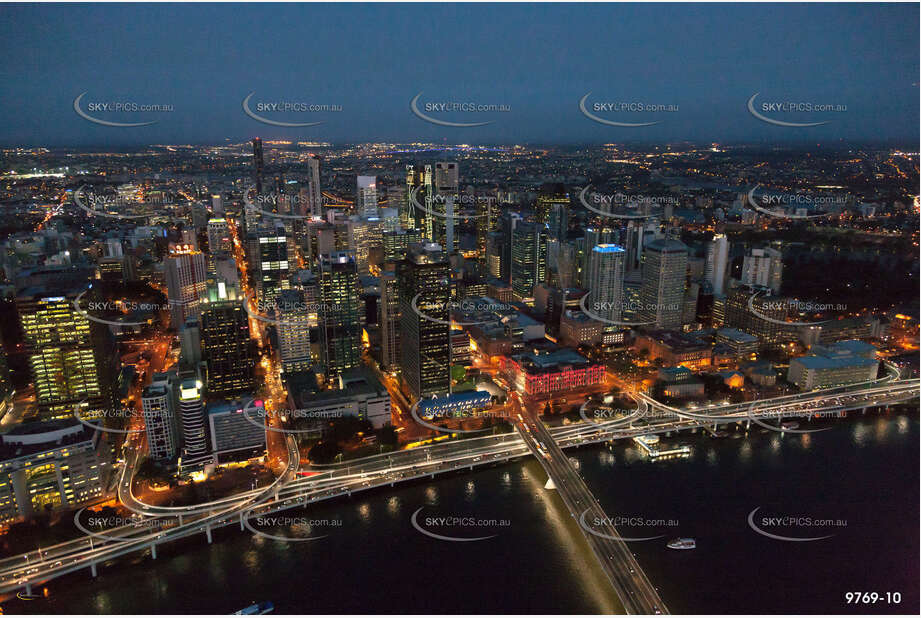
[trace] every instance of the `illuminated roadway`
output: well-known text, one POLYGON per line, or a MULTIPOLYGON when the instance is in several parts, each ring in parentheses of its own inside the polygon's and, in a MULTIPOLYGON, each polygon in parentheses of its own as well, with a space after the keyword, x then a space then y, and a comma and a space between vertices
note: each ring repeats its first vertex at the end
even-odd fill
MULTIPOLYGON (((269 487, 250 490, 208 503, 179 507, 157 507, 140 503, 131 495, 130 484, 138 458, 132 451, 126 458, 118 488, 126 506, 144 516, 141 525, 126 525, 87 535, 64 543, 0 560, 0 594, 38 584, 81 569, 95 570, 97 564, 136 552, 150 550, 155 557, 155 545, 204 532, 210 539, 211 529, 242 523, 243 514, 280 511, 362 491, 454 471, 526 457, 532 452, 519 435, 513 433, 446 441, 419 448, 369 457, 330 466, 310 466, 314 476, 296 477, 298 462, 293 438, 288 436, 289 460, 286 470, 269 487)), ((578 423, 546 430, 561 449, 647 434, 664 433, 730 423, 747 423, 751 418, 777 419, 779 410, 793 416, 804 410, 849 410, 889 405, 918 398, 918 379, 899 379, 891 375, 863 384, 808 392, 749 403, 713 406, 687 410, 667 406, 638 393, 641 409, 629 418, 578 423), (636 427, 635 420, 653 421, 636 427)))
POLYGON ((538 417, 535 408, 522 407, 517 393, 512 393, 512 402, 516 417, 518 431, 553 482, 561 498, 573 517, 578 523, 584 515, 592 515, 592 521, 602 522, 592 528, 597 532, 591 532, 582 527, 583 534, 627 612, 631 614, 649 614, 668 613, 664 603, 627 546, 601 507, 555 439, 538 417))

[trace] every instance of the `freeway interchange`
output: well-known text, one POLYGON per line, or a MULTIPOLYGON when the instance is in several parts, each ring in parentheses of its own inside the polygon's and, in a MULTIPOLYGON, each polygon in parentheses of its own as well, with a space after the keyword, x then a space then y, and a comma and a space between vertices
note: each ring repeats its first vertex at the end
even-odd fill
MULTIPOLYGON (((208 503, 179 507, 159 507, 139 502, 131 493, 131 482, 139 457, 137 449, 126 457, 119 483, 119 502, 140 516, 137 522, 99 532, 86 531, 77 539, 0 560, 0 595, 31 587, 86 568, 95 574, 98 564, 147 549, 155 559, 157 544, 204 533, 210 542, 212 529, 235 525, 245 530, 244 520, 255 513, 263 514, 301 507, 342 496, 450 472, 522 458, 532 453, 531 446, 516 432, 446 441, 427 446, 325 466, 309 466, 312 476, 298 477, 299 461, 294 436, 287 436, 288 466, 272 484, 208 503)), ((637 412, 618 419, 583 422, 549 429, 540 424, 545 450, 555 450, 626 438, 727 424, 777 419, 781 416, 804 416, 832 409, 841 411, 891 405, 918 398, 919 380, 901 379, 891 372, 887 376, 867 383, 814 391, 748 403, 705 407, 690 411, 667 406, 641 393, 634 394, 638 402, 637 412)), ((651 613, 667 611, 656 595, 637 601, 623 600, 623 591, 618 591, 628 610, 651 613)), ((631 557, 619 555, 622 569, 602 565, 609 578, 633 579, 642 571, 629 564, 631 557)), ((584 510, 581 503, 568 505, 577 519, 584 510)), ((595 551, 598 556, 614 546, 599 546, 595 551)), ((569 483, 578 488, 579 483, 567 472, 569 483)), ((596 509, 603 515, 596 503, 583 507, 596 509)), ((607 560, 615 563, 613 550, 607 560)), ((579 499, 589 501, 588 497, 583 493, 579 499)), ((536 419, 536 409, 529 413, 536 419)))

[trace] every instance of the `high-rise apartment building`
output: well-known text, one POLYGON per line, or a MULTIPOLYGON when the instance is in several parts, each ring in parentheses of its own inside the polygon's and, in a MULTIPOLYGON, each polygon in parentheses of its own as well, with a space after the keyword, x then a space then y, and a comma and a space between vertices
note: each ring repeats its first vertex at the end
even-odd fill
POLYGON ((203 386, 202 382, 194 378, 188 378, 181 381, 179 385, 179 414, 183 444, 182 455, 182 466, 201 464, 208 459, 208 441, 206 433, 206 422, 202 390, 203 386))

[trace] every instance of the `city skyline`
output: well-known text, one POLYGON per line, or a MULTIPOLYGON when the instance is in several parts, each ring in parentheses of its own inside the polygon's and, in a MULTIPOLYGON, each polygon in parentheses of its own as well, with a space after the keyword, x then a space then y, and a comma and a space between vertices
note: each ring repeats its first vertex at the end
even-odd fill
POLYGON ((921 394, 921 227, 917 4, 461 4, 52 4, 2 4, 0 110, 0 475, 0 613, 135 615, 742 615, 919 613, 919 398, 921 394))

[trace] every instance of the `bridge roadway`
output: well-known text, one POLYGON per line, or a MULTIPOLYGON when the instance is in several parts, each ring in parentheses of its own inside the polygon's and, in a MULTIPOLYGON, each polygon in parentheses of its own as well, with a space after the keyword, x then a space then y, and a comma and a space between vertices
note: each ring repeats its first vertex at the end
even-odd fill
MULTIPOLYGON (((53 546, 0 560, 0 594, 24 588, 85 568, 95 571, 96 564, 135 552, 150 549, 155 558, 156 545, 203 532, 207 535, 216 528, 242 522, 242 515, 257 508, 261 513, 281 511, 352 493, 449 472, 520 458, 529 455, 529 449, 517 434, 500 434, 445 442, 421 448, 365 458, 331 466, 310 466, 316 476, 291 478, 297 466, 296 459, 272 485, 208 503, 183 507, 154 507, 133 501, 139 512, 155 514, 138 525, 128 525, 85 536, 53 546), (175 524, 180 515, 184 522, 175 524)), ((904 402, 918 397, 918 380, 891 379, 884 383, 877 381, 861 389, 834 388, 739 405, 709 407, 692 412, 669 407, 639 395, 646 409, 643 416, 656 421, 642 426, 633 426, 635 419, 577 423, 548 430, 562 449, 647 434, 658 434, 723 424, 746 422, 751 418, 777 419, 778 410, 789 410, 790 416, 808 405, 816 409, 832 407, 848 410, 904 402)))
POLYGON ((668 613, 665 604, 628 547, 576 470, 539 417, 535 408, 522 407, 516 392, 512 396, 512 405, 518 419, 517 429, 531 451, 541 464, 554 484, 561 498, 577 523, 581 523, 585 515, 591 514, 597 533, 591 533, 580 525, 583 535, 627 612, 631 614, 657 614, 668 613))

